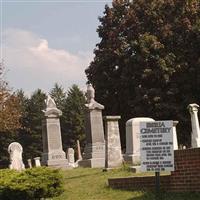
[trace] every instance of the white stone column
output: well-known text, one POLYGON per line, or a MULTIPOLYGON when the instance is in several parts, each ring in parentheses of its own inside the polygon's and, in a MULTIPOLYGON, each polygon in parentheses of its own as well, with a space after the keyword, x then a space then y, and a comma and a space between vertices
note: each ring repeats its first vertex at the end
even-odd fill
POLYGON ((173 144, 174 150, 178 150, 178 145, 177 136, 176 127, 179 122, 177 121, 173 121, 173 144))
POLYGON ((200 130, 199 125, 198 114, 197 116, 199 105, 194 103, 193 104, 189 104, 188 107, 191 117, 192 132, 191 137, 191 144, 192 148, 196 148, 200 147, 200 130))

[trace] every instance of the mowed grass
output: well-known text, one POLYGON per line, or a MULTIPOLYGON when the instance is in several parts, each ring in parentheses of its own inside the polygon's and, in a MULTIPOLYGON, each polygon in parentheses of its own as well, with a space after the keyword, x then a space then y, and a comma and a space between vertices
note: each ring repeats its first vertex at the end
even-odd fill
MULTIPOLYGON (((153 175, 151 174, 134 174, 125 168, 117 169, 104 172, 100 169, 80 168, 75 169, 63 171, 64 179, 64 184, 65 189, 64 193, 60 196, 52 199, 55 200, 155 200, 155 194, 151 192, 137 191, 129 191, 112 189, 108 187, 108 178, 115 177, 141 176, 142 175, 153 175)), ((200 200, 200 193, 172 193, 162 192, 159 198, 161 200, 200 200)))

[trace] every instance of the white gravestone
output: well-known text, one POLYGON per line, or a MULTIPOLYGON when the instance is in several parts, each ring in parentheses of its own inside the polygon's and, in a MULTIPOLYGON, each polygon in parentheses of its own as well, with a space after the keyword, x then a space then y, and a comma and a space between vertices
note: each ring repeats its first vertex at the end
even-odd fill
POLYGON ((70 166, 74 167, 75 162, 74 153, 74 149, 72 148, 68 148, 67 153, 67 158, 70 166))
POLYGON ((199 105, 195 104, 189 104, 188 107, 191 117, 192 132, 191 137, 191 144, 192 142, 191 146, 194 148, 196 148, 200 147, 200 130, 199 125, 198 114, 197 116, 199 105))
POLYGON ((140 122, 151 122, 155 121, 154 119, 145 117, 140 117, 136 118, 133 118, 127 121, 126 124, 126 152, 124 156, 124 160, 129 163, 135 165, 139 164, 140 162, 140 122))
POLYGON ((34 158, 35 162, 35 167, 40 167, 41 165, 40 161, 40 157, 36 157, 34 158))
POLYGON ((119 116, 106 116, 104 117, 105 125, 105 129, 106 147, 106 152, 105 167, 106 169, 118 167, 122 165, 122 160, 123 162, 121 147, 120 137, 118 120, 122 117, 119 116))
POLYGON ((178 123, 178 121, 173 121, 173 142, 174 150, 178 150, 178 145, 177 136, 176 127, 178 123))
POLYGON ((31 159, 29 159, 27 160, 29 168, 32 168, 32 163, 31 159))
POLYGON ((25 168, 22 158, 23 149, 21 145, 19 143, 15 142, 14 142, 10 144, 8 148, 8 151, 10 155, 10 163, 9 168, 11 169, 20 170, 18 171, 25 169, 25 168))

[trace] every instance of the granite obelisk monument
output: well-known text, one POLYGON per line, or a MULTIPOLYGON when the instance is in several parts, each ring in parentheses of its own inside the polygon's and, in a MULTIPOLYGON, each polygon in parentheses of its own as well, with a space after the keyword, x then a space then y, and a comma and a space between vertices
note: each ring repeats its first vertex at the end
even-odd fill
POLYGON ((43 144, 42 165, 43 165, 61 168, 69 167, 65 152, 63 151, 62 144, 61 131, 60 126, 60 122, 59 118, 62 114, 61 110, 58 109, 53 99, 49 96, 48 97, 46 101, 46 109, 42 112, 44 112, 44 118, 42 122, 42 132, 43 144))
POLYGON ((85 113, 86 120, 85 118, 86 124, 86 145, 84 150, 83 159, 83 160, 79 162, 79 166, 95 168, 99 168, 104 167, 105 163, 105 146, 104 131, 103 126, 102 111, 104 108, 104 106, 95 101, 95 91, 92 85, 88 83, 86 97, 87 95, 87 104, 85 104, 86 108, 86 115, 85 113))

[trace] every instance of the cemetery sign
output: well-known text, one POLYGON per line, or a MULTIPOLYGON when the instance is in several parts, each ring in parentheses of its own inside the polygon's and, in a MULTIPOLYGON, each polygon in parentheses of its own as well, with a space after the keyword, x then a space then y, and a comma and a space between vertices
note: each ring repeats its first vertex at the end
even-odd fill
POLYGON ((145 172, 146 171, 152 171, 156 172, 165 171, 174 171, 174 160, 173 139, 173 121, 156 121, 154 122, 141 122, 140 125, 140 138, 141 160, 141 171, 145 172))

